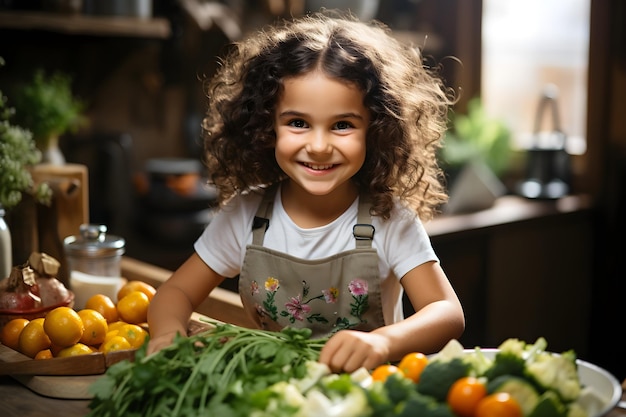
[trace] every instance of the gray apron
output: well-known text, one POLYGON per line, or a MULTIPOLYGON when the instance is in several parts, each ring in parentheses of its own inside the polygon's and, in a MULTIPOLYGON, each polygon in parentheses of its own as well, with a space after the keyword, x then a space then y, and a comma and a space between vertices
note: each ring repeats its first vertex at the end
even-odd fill
POLYGON ((340 330, 349 329, 368 331, 384 326, 377 252, 372 246, 374 231, 369 212, 370 204, 362 195, 359 201, 357 224, 352 228, 357 248, 320 259, 310 260, 297 258, 285 253, 263 247, 265 231, 271 226, 271 217, 276 187, 272 187, 266 191, 253 222, 253 243, 247 246, 239 282, 239 292, 245 310, 259 328, 278 331, 288 326, 295 328, 310 328, 313 333, 312 337, 327 337, 340 330))

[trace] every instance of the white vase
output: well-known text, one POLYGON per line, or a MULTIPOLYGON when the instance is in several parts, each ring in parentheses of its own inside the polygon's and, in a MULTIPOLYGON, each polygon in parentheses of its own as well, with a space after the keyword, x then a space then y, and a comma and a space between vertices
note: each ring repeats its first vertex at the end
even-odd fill
POLYGON ((64 156, 59 146, 59 135, 52 135, 47 139, 45 148, 42 151, 42 158, 41 163, 47 163, 53 165, 65 165, 66 161, 64 156))
POLYGON ((12 259, 12 255, 11 236, 10 231, 6 222, 4 218, 5 212, 4 208, 0 204, 0 280, 1 280, 9 276, 13 265, 12 259))

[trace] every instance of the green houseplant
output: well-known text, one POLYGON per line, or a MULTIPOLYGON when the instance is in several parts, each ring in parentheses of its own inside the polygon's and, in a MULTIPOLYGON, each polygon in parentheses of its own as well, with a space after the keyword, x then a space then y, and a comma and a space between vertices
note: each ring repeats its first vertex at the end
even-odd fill
POLYGON ((508 167, 512 151, 511 144, 511 133, 508 127, 501 120, 489 117, 483 107, 480 98, 473 98, 468 103, 468 110, 466 114, 453 114, 450 119, 450 124, 440 156, 444 166, 453 169, 459 169, 470 162, 482 162, 496 175, 500 177, 508 167))
POLYGON ((450 213, 481 210, 489 207, 494 203, 495 199, 506 192, 505 186, 499 180, 508 168, 512 153, 510 130, 503 121, 489 116, 482 105, 480 98, 476 97, 468 101, 468 110, 466 114, 453 113, 450 119, 449 128, 444 139, 444 145, 440 150, 439 159, 442 167, 446 173, 448 183, 449 199, 446 209, 450 213))
POLYGON ((72 93, 70 76, 60 71, 47 76, 42 69, 37 69, 34 74, 31 81, 18 87, 15 92, 16 123, 32 132, 36 145, 42 152, 42 161, 49 163, 60 165, 65 163, 65 159, 59 149, 58 145, 59 137, 68 132, 76 131, 84 122, 83 112, 85 104, 72 93))
MULTIPOLYGON (((46 183, 35 184, 32 177, 29 167, 39 162, 41 158, 41 152, 37 149, 31 132, 20 127, 12 125, 9 120, 14 114, 15 110, 7 105, 7 99, 0 90, 0 223, 0 279, 6 277, 12 266, 11 233, 4 219, 5 210, 10 210, 21 202, 24 193, 30 193, 37 202, 49 204, 52 194, 50 187, 46 183)), ((0 56, 0 67, 4 64, 0 56)))
POLYGON ((43 183, 35 185, 29 167, 41 161, 41 153, 36 146, 31 132, 21 127, 12 125, 9 120, 15 112, 13 108, 8 106, 6 97, 0 92, 0 164, 1 168, 0 173, 0 206, 7 210, 12 208, 20 202, 24 192, 30 193, 40 202, 48 202, 51 196, 51 191, 47 184, 43 183))

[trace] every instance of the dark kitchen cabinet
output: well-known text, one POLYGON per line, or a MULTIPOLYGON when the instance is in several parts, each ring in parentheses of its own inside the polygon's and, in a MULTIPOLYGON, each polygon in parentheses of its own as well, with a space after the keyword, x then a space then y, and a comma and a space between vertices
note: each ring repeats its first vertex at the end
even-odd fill
MULTIPOLYGON (((561 351, 573 348, 581 358, 587 355, 588 349, 592 294, 593 242, 593 212, 587 198, 573 195, 557 201, 532 201, 512 196, 502 197, 491 209, 469 214, 438 217, 425 225, 444 269, 463 303, 466 316, 466 330, 460 341, 468 348, 476 346, 495 347, 507 338, 514 337, 533 343, 540 336, 547 338, 550 350, 561 351)), ((407 312, 412 312, 410 305, 405 305, 407 312)))

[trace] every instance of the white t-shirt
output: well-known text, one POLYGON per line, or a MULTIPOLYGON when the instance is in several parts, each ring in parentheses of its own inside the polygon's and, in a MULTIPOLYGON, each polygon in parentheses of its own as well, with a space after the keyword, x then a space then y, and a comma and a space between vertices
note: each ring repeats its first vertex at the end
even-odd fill
MULTIPOLYGON (((372 224, 375 230, 372 246, 378 251, 383 310, 386 325, 403 320, 401 278, 413 268, 430 261, 438 261, 422 223, 414 213, 396 203, 389 220, 383 221, 379 216, 372 216, 372 224)), ((262 198, 262 193, 251 193, 233 198, 228 204, 217 213, 194 245, 195 250, 202 260, 217 273, 226 277, 234 277, 239 274, 245 255, 247 245, 252 243, 252 222, 262 198)), ((265 234, 263 246, 278 251, 303 259, 318 259, 356 248, 352 227, 357 223, 358 197, 342 215, 327 225, 304 230, 293 222, 282 207, 280 188, 276 194, 270 224, 265 234)))

